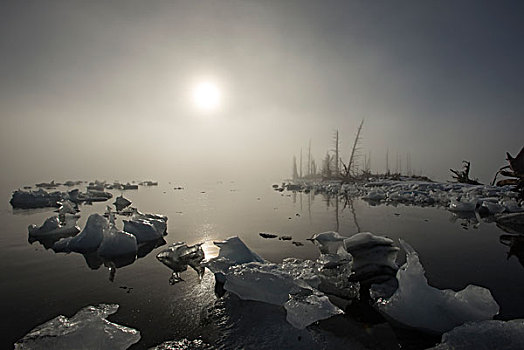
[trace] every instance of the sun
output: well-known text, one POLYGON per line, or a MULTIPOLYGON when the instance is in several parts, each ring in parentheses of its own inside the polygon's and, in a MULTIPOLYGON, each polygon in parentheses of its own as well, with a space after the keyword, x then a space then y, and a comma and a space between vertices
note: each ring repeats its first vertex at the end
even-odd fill
POLYGON ((221 93, 219 87, 214 82, 208 81, 197 83, 193 88, 192 95, 193 103, 199 110, 209 112, 217 110, 220 106, 221 100, 221 93))

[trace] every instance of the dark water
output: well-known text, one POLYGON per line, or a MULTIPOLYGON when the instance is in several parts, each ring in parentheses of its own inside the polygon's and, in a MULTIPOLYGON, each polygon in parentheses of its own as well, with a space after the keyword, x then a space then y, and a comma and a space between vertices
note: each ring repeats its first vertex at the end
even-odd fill
MULTIPOLYGON (((361 231, 368 231, 396 239, 403 238, 418 251, 430 284, 442 288, 461 289, 471 283, 489 288, 501 308, 499 319, 524 318, 524 268, 515 255, 508 258, 509 248, 500 243, 500 236, 505 233, 491 223, 482 222, 478 228, 468 225, 466 219, 455 220, 452 214, 441 208, 424 208, 401 206, 372 206, 360 200, 348 201, 311 194, 278 192, 272 190, 269 183, 254 184, 223 181, 184 186, 184 190, 173 190, 175 184, 163 183, 159 186, 123 192, 140 211, 165 214, 169 217, 166 244, 182 241, 192 244, 204 241, 220 240, 236 234, 253 250, 268 260, 277 262, 286 257, 315 258, 318 250, 306 239, 315 233, 332 230, 348 235, 361 231), (295 246, 289 241, 260 238, 258 232, 271 232, 281 235, 290 235, 305 246, 295 246)), ((170 270, 156 260, 155 255, 166 246, 156 248, 130 265, 118 268, 112 282, 108 267, 103 265, 96 269, 91 269, 81 254, 57 254, 38 243, 29 244, 27 230, 29 224, 41 225, 46 218, 54 214, 51 209, 13 211, 8 202, 12 188, 1 188, 3 199, 0 215, 3 224, 0 234, 0 290, 2 303, 1 316, 1 348, 10 348, 14 342, 36 326, 60 314, 70 316, 84 306, 102 303, 118 303, 121 309, 109 320, 141 330, 142 340, 132 348, 141 349, 175 338, 212 338, 211 331, 220 333, 220 322, 210 327, 206 310, 216 301, 213 276, 207 271, 201 283, 192 269, 181 274, 185 281, 174 285, 169 284, 170 270)), ((82 206, 79 224, 82 228, 91 212, 102 213, 111 201, 82 206)), ((264 323, 271 322, 269 316, 282 311, 271 307, 265 308, 245 302, 235 312, 254 309, 266 315, 264 323)), ((210 243, 204 246, 208 258, 218 252, 210 243)), ((263 331, 255 331, 246 342, 265 337, 263 331)), ((349 317, 339 323, 338 328, 354 321, 349 317)), ((227 299, 221 312, 227 314, 227 299)), ((121 191, 112 191, 116 197, 121 191)))

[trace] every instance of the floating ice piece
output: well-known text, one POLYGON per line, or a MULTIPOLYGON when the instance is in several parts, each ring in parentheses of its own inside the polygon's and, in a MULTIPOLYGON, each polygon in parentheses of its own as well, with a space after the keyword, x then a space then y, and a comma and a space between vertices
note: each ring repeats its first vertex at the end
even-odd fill
POLYGON ((167 220, 168 220, 167 216, 162 215, 158 214, 141 213, 137 208, 129 208, 133 214, 131 220, 139 221, 144 220, 150 222, 161 235, 167 235, 167 220))
MULTIPOLYGON (((311 287, 305 280, 295 277, 298 272, 294 271, 294 276, 277 264, 253 262, 230 267, 226 275, 226 281, 224 285, 224 289, 235 294, 241 299, 258 301, 280 306, 284 306, 288 314, 287 319, 294 327, 301 329, 319 320, 327 318, 344 312, 332 304, 326 296, 311 287)), ((291 268, 288 263, 287 269, 291 268)))
POLYGON ((120 211, 132 204, 132 202, 121 195, 114 200, 116 201, 112 204, 114 204, 118 212, 119 211, 120 211))
POLYGON ((508 321, 494 320, 489 320, 478 322, 470 322, 456 328, 442 335, 442 342, 429 350, 468 350, 472 349, 479 350, 506 349, 504 350, 517 350, 524 349, 524 319, 516 319, 508 321))
POLYGON ((77 218, 72 216, 68 216, 68 218, 65 223, 66 224, 61 224, 58 216, 53 216, 47 219, 46 219, 43 225, 38 228, 35 224, 28 226, 29 236, 36 238, 44 236, 61 235, 74 235, 80 232, 80 228, 76 224, 77 218))
POLYGON ((338 314, 343 314, 344 312, 340 309, 332 304, 327 296, 314 294, 303 295, 299 293, 291 296, 289 300, 283 305, 287 312, 286 319, 290 324, 299 329, 304 329, 309 325, 320 320, 326 319, 338 314))
POLYGON ((398 288, 389 299, 379 298, 376 304, 379 310, 388 317, 405 326, 415 328, 433 333, 441 333, 446 332, 466 322, 486 320, 491 318, 498 313, 499 307, 488 289, 470 284, 464 289, 458 292, 450 290, 442 290, 429 286, 417 253, 411 246, 401 240, 401 245, 407 254, 407 262, 397 271, 398 288))
POLYGON ((74 215, 79 211, 74 203, 69 200, 65 200, 59 203, 61 205, 58 210, 59 215, 73 214, 74 215))
POLYGON ((277 235, 272 233, 260 232, 259 235, 263 238, 269 239, 273 238, 277 238, 279 236, 277 235))
POLYGON ((343 240, 349 237, 342 236, 337 232, 331 231, 319 233, 313 235, 309 240, 315 243, 318 247, 321 253, 332 253, 332 254, 336 253, 339 247, 343 245, 343 240))
POLYGON ((158 260, 171 269, 173 273, 170 283, 173 284, 182 280, 179 275, 180 272, 186 271, 188 265, 192 267, 202 279, 204 272, 204 268, 201 263, 205 257, 203 249, 201 247, 202 243, 191 246, 187 246, 184 242, 179 242, 174 244, 162 251, 156 256, 158 260))
POLYGON ((123 220, 124 226, 124 231, 136 236, 137 241, 138 243, 150 241, 157 240, 162 237, 162 233, 159 232, 152 222, 146 220, 139 219, 135 220, 123 220))
POLYGON ((10 202, 13 208, 18 208, 29 209, 34 208, 55 207, 60 206, 57 204, 65 198, 66 194, 57 191, 53 192, 48 192, 41 188, 35 191, 28 191, 18 190, 13 192, 10 202))
POLYGON ((109 229, 108 221, 102 216, 99 214, 95 213, 90 215, 82 232, 76 236, 71 238, 66 238, 59 241, 54 245, 53 250, 56 252, 75 252, 84 253, 96 251, 100 245, 104 237, 104 231, 109 229))
POLYGON ((87 350, 100 349, 126 349, 133 344, 138 342, 141 338, 140 331, 108 321, 106 317, 116 312, 119 306, 116 304, 101 304, 97 306, 89 306, 82 309, 69 319, 65 316, 61 315, 35 328, 15 343, 15 350, 26 350, 49 349, 59 350, 64 349, 83 349, 87 350))
POLYGON ((137 251, 137 240, 135 236, 131 234, 119 230, 112 224, 108 230, 104 231, 103 239, 98 249, 98 255, 105 258, 111 258, 123 256, 128 255, 136 255, 137 251))
POLYGON ((264 263, 253 262, 230 267, 226 276, 226 281, 223 288, 232 292, 244 300, 252 300, 264 302, 275 305, 284 305, 288 300, 290 294, 296 294, 306 288, 311 288, 305 283, 301 282, 280 269, 278 265, 269 263, 264 263))
POLYGON ((266 262, 261 257, 249 249, 238 236, 234 236, 222 241, 215 241, 214 244, 220 248, 219 255, 205 263, 205 266, 211 270, 215 275, 216 279, 221 283, 225 283, 225 277, 224 275, 231 266, 251 262, 266 262))
POLYGON ((168 221, 168 217, 164 215, 159 214, 143 213, 137 210, 139 209, 132 207, 130 209, 133 213, 135 215, 139 218, 148 219, 152 219, 161 220, 166 222, 168 221))
POLYGON ((344 249, 353 256, 353 261, 351 281, 358 281, 368 286, 374 283, 380 283, 394 277, 398 269, 396 262, 395 262, 399 248, 394 246, 392 240, 386 237, 375 235, 369 232, 363 232, 355 234, 351 237, 344 240, 344 249))

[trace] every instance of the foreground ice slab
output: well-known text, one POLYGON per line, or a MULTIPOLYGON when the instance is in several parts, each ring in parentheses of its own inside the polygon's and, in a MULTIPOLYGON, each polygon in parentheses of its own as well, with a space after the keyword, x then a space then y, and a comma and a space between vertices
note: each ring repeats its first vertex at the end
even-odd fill
POLYGON ((251 262, 266 262, 260 256, 249 249, 239 237, 234 236, 222 241, 215 241, 214 244, 220 248, 219 255, 216 257, 211 259, 205 263, 205 266, 214 273, 217 280, 223 284, 225 281, 225 273, 231 266, 251 262))
POLYGON ((344 312, 331 303, 324 292, 348 299, 358 297, 359 284, 349 282, 348 278, 351 271, 351 256, 342 248, 335 254, 322 254, 317 261, 294 259, 285 259, 282 264, 275 264, 263 261, 259 256, 254 253, 237 237, 233 237, 224 242, 217 242, 221 249, 218 257, 210 260, 208 266, 215 275, 218 281, 224 280, 224 289, 238 296, 240 299, 258 301, 274 305, 283 306, 287 312, 287 321, 297 328, 301 329, 315 322, 344 312))
POLYGON ((430 350, 467 350, 471 349, 480 350, 503 349, 508 350, 517 350, 524 349, 524 319, 510 320, 512 321, 489 320, 485 321, 468 323, 453 329, 442 336, 442 342, 430 350))
POLYGON ((328 318, 334 315, 343 313, 343 311, 331 303, 325 295, 308 284, 305 280, 298 278, 295 270, 295 276, 277 264, 252 262, 230 267, 225 277, 224 289, 235 294, 243 300, 253 300, 275 305, 284 306, 287 312, 286 320, 298 329, 302 329, 317 321, 328 318))
POLYGON ((116 312, 119 306, 115 304, 101 304, 97 306, 89 306, 82 309, 69 319, 65 316, 61 315, 43 324, 38 326, 32 330, 15 344, 15 350, 40 349, 52 349, 56 350, 67 349, 84 349, 88 350, 101 349, 126 349, 133 344, 139 341, 141 337, 140 332, 134 329, 110 322, 105 317, 116 312))
POLYGON ((376 304, 379 310, 389 318, 405 326, 414 328, 434 333, 444 333, 466 322, 488 320, 498 313, 499 307, 488 289, 470 284, 464 289, 458 292, 450 290, 442 290, 429 286, 417 253, 411 246, 401 240, 401 245, 407 254, 407 262, 397 271, 398 288, 389 299, 379 298, 376 304))

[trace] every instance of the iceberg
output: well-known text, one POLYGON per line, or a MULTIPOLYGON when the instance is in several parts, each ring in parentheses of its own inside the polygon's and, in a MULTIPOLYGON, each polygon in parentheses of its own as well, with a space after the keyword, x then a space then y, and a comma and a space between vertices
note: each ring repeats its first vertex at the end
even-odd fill
POLYGON ((104 231, 108 230, 109 226, 108 221, 100 214, 95 213, 90 215, 82 232, 73 237, 63 239, 55 243, 52 249, 56 252, 75 252, 84 253, 96 251, 100 245, 104 237, 104 231))
POLYGON ((468 349, 483 350, 501 349, 510 350, 517 350, 524 349, 524 319, 516 319, 508 321, 494 320, 489 320, 478 322, 470 322, 456 328, 442 335, 442 342, 429 350, 470 350, 468 349))
POLYGON ((499 312, 499 307, 488 289, 479 286, 469 285, 464 289, 458 292, 450 290, 442 290, 429 286, 424 274, 424 270, 414 249, 401 239, 400 244, 407 254, 407 262, 397 271, 398 288, 390 298, 379 298, 376 303, 377 309, 387 317, 405 326, 433 333, 444 333, 466 322, 479 321, 490 319, 499 312))
POLYGON ((162 237, 162 234, 158 232, 156 228, 153 223, 147 220, 137 219, 137 220, 134 219, 130 220, 123 220, 124 226, 124 231, 129 233, 135 236, 138 243, 146 242, 150 241, 157 240, 162 237))
POLYGON ((28 191, 18 190, 13 192, 10 202, 13 208, 31 209, 34 208, 55 207, 59 207, 59 202, 66 198, 66 194, 58 191, 52 192, 48 192, 41 188, 35 191, 30 190, 28 191))
POLYGON ((55 215, 45 220, 42 226, 39 227, 33 224, 28 226, 29 236, 35 238, 43 237, 48 236, 58 236, 63 235, 64 237, 74 235, 80 232, 80 228, 76 225, 77 217, 75 216, 67 216, 64 224, 60 223, 59 217, 55 215))
POLYGON ((118 257, 128 255, 133 255, 133 262, 137 252, 137 240, 135 236, 126 232, 121 231, 116 228, 114 217, 108 206, 109 212, 109 229, 103 231, 103 238, 97 252, 99 256, 106 258, 118 257))
POLYGON ((132 328, 127 327, 108 321, 106 317, 116 312, 119 306, 116 304, 101 304, 97 306, 89 306, 82 309, 69 319, 65 316, 61 315, 35 328, 15 343, 15 350, 27 350, 50 349, 59 350, 64 349, 84 349, 88 350, 101 349, 125 349, 141 340, 140 332, 132 328))
POLYGON ((121 195, 114 200, 116 201, 112 204, 114 204, 118 212, 125 208, 132 204, 133 203, 121 195))

